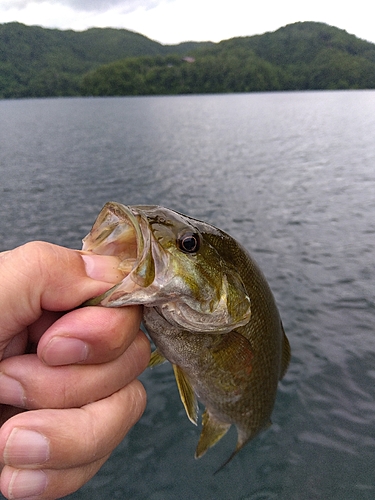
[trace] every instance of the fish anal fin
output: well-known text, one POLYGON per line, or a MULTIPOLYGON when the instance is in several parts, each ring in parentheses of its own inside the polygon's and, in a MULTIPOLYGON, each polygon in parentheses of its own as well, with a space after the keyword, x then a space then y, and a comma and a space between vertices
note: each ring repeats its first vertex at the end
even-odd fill
POLYGON ((286 372, 288 368, 290 362, 291 354, 291 350, 290 345, 288 339, 285 334, 283 327, 282 329, 283 333, 282 348, 281 365, 280 376, 280 380, 282 379, 286 372))
POLYGON ((159 352, 157 349, 156 350, 152 352, 148 366, 148 367, 152 368, 161 364, 165 362, 166 360, 159 352))
POLYGON ((173 364, 174 372, 181 400, 184 406, 187 415, 189 419, 193 424, 197 425, 198 415, 198 405, 196 397, 193 389, 190 383, 182 369, 177 365, 173 364))
POLYGON ((211 447, 215 444, 226 434, 232 424, 220 421, 211 415, 206 408, 202 416, 202 424, 203 426, 199 441, 196 450, 195 454, 195 458, 199 458, 211 447))

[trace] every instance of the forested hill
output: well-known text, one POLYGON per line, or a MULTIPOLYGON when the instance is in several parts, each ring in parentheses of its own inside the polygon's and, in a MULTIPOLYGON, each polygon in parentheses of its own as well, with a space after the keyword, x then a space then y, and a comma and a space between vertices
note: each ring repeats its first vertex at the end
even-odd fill
POLYGON ((361 40, 343 30, 322 23, 304 22, 286 26, 274 32, 250 37, 235 38, 218 43, 188 43, 172 46, 162 45, 139 34, 124 30, 95 28, 82 32, 52 30, 12 23, 0 25, 0 97, 19 97, 77 95, 133 95, 262 91, 287 90, 375 88, 375 44, 361 40))
POLYGON ((142 35, 124 29, 94 28, 81 32, 76 32, 71 30, 63 31, 55 29, 47 29, 35 26, 28 26, 18 23, 0 24, 0 98, 9 97, 37 97, 71 95, 81 95, 81 80, 83 74, 98 67, 103 64, 129 57, 135 57, 145 55, 164 55, 172 53, 184 55, 188 52, 202 45, 211 45, 206 43, 189 42, 170 46, 153 41, 142 35))
POLYGON ((349 89, 375 88, 375 44, 361 40, 345 31, 322 23, 304 22, 286 26, 274 32, 256 36, 230 39, 208 47, 199 48, 191 52, 194 62, 188 63, 178 57, 168 56, 164 58, 139 58, 120 61, 102 67, 84 77, 82 90, 87 95, 123 95, 240 92, 284 90, 349 89))

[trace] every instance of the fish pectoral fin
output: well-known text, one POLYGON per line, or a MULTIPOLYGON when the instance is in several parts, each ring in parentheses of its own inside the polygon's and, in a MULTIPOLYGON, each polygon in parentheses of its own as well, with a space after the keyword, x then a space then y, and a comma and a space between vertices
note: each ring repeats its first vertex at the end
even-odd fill
POLYGON ((226 423, 218 420, 209 413, 207 409, 203 412, 202 421, 203 426, 199 441, 196 450, 195 454, 195 458, 200 458, 208 449, 214 445, 226 434, 232 424, 226 423))
POLYGON ((189 419, 193 424, 197 425, 198 415, 198 405, 196 397, 193 389, 190 383, 182 369, 177 365, 173 364, 174 372, 181 400, 184 406, 187 415, 189 419))
POLYGON ((148 367, 152 368, 161 364, 167 361, 165 357, 161 355, 157 349, 156 350, 152 352, 148 366, 148 367))

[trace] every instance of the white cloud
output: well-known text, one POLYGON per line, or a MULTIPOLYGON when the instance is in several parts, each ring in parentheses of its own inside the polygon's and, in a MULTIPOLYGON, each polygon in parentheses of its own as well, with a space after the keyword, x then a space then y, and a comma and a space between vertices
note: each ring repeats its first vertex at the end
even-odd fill
POLYGON ((217 41, 238 36, 248 36, 275 30, 284 25, 299 21, 316 21, 323 22, 336 26, 367 40, 375 42, 375 31, 373 27, 373 7, 368 0, 357 0, 355 4, 336 0, 316 0, 312 2, 297 2, 293 0, 266 0, 257 3, 245 0, 59 0, 0 0, 0 22, 18 21, 30 25, 39 25, 53 28, 83 30, 94 26, 124 28, 138 32, 163 43, 178 43, 182 41, 193 40, 201 41, 206 40, 217 41))
POLYGON ((114 6, 120 6, 124 12, 130 12, 140 8, 148 9, 153 8, 159 4, 161 0, 47 0, 0 0, 0 6, 6 9, 19 9, 21 10, 29 7, 37 9, 39 4, 49 4, 53 6, 57 6, 58 8, 67 7, 77 11, 98 11, 102 12, 110 9, 114 6))

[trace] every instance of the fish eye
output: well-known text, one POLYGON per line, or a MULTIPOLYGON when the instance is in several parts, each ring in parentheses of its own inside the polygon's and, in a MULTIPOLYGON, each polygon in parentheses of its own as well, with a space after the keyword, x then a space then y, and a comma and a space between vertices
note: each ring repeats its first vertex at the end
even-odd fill
POLYGON ((184 252, 187 253, 195 253, 199 250, 200 244, 200 238, 198 234, 196 233, 191 232, 187 232, 182 235, 178 237, 177 242, 178 248, 184 252))

